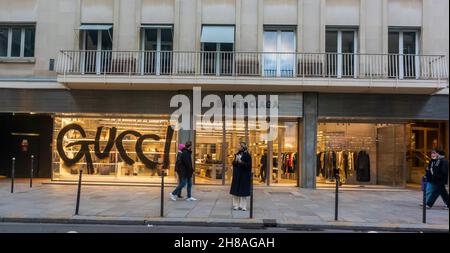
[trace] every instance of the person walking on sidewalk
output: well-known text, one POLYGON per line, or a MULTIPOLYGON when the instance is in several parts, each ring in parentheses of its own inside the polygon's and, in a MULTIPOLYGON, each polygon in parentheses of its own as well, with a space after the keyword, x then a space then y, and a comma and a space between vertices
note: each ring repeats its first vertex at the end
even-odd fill
POLYGON ((192 141, 187 141, 182 151, 180 158, 181 159, 178 165, 181 176, 180 184, 176 188, 173 192, 170 193, 170 198, 175 202, 177 196, 187 184, 187 196, 186 201, 196 201, 197 199, 192 196, 192 178, 193 174, 192 155, 191 146, 192 148, 192 141))
MULTIPOLYGON (((185 144, 179 144, 178 147, 178 152, 176 157, 175 170, 177 174, 178 181, 178 185, 180 185, 181 184, 182 174, 180 169, 181 165, 181 158, 182 152, 185 147, 185 144)), ((181 190, 180 190, 177 195, 178 198, 183 198, 183 196, 181 194, 181 190)))
POLYGON ((246 207, 247 203, 246 198, 250 196, 250 192, 252 165, 252 159, 250 154, 249 154, 247 146, 245 142, 240 142, 238 146, 238 151, 235 155, 233 162, 233 174, 231 186, 230 193, 233 197, 232 198, 233 210, 241 210, 246 211, 246 207))
POLYGON ((427 208, 432 208, 435 202, 440 195, 446 205, 445 209, 448 210, 449 195, 447 191, 445 186, 448 182, 448 160, 444 156, 444 152, 439 149, 432 149, 431 154, 432 159, 428 165, 426 169, 426 176, 425 174, 427 185, 426 187, 427 191, 426 202, 427 208))

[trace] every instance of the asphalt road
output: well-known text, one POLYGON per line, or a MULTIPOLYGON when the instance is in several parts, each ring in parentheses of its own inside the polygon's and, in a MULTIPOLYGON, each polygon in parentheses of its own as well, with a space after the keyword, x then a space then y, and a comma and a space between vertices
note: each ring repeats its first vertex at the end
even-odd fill
POLYGON ((342 230, 308 230, 292 229, 271 227, 263 228, 250 228, 228 227, 212 227, 190 226, 173 226, 139 225, 108 225, 86 224, 56 224, 50 223, 46 224, 40 223, 0 223, 0 233, 355 233, 359 232, 368 233, 375 233, 378 231, 364 231, 342 230))

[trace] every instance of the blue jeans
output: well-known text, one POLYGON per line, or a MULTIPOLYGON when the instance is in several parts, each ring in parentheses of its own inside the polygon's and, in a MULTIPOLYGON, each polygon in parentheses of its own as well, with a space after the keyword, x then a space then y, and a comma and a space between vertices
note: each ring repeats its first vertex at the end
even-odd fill
POLYGON ((444 203, 448 206, 449 195, 445 187, 445 184, 436 184, 428 183, 428 185, 431 185, 429 189, 427 186, 427 197, 426 195, 427 201, 427 205, 431 207, 432 207, 439 196, 441 196, 442 199, 444 203), (430 195, 428 195, 428 190, 430 190, 430 195))
POLYGON ((426 185, 426 203, 428 203, 431 197, 433 190, 433 185, 431 183, 427 182, 426 185))
POLYGON ((187 198, 190 198, 191 196, 192 182, 192 178, 193 177, 189 178, 183 177, 185 178, 181 178, 179 183, 178 185, 172 193, 172 195, 179 195, 177 194, 182 192, 181 191, 187 184, 187 198))

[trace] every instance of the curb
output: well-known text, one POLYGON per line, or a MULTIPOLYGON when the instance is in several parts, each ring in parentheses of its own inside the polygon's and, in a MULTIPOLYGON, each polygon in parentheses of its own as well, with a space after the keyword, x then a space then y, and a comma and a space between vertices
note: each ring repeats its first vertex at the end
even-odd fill
POLYGON ((207 221, 189 221, 158 219, 110 219, 106 218, 102 219, 90 219, 82 217, 64 218, 32 218, 2 217, 0 219, 0 223, 36 223, 59 224, 79 224, 102 225, 142 225, 189 226, 229 227, 237 227, 251 229, 262 229, 270 227, 284 228, 294 230, 312 230, 339 230, 368 231, 397 232, 411 232, 442 233, 449 233, 449 229, 426 227, 404 227, 400 224, 392 224, 392 226, 360 225, 338 224, 293 224, 277 223, 273 220, 266 220, 254 219, 253 222, 214 221, 215 220, 207 221))

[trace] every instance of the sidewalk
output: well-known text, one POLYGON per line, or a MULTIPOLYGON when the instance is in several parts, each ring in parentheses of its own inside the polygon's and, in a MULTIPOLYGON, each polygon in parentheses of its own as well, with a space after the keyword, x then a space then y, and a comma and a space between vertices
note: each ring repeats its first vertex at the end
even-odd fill
POLYGON ((199 201, 189 202, 181 200, 175 202, 168 199, 168 193, 173 190, 173 186, 165 188, 165 217, 160 217, 160 187, 124 186, 83 186, 81 196, 80 215, 74 216, 77 185, 54 185, 36 183, 31 190, 26 181, 16 182, 15 193, 10 194, 10 184, 8 180, 0 180, 0 221, 74 223, 146 224, 153 225, 157 224, 235 226, 273 226, 299 228, 323 228, 402 231, 449 231, 449 211, 443 209, 444 203, 439 199, 433 209, 427 211, 427 224, 422 224, 422 210, 419 204, 422 198, 422 192, 414 190, 381 188, 362 190, 342 189, 339 195, 339 221, 334 221, 334 189, 309 190, 292 187, 255 187, 254 202, 254 219, 249 219, 249 211, 231 211, 231 200, 228 186, 194 186, 194 195, 199 201))

